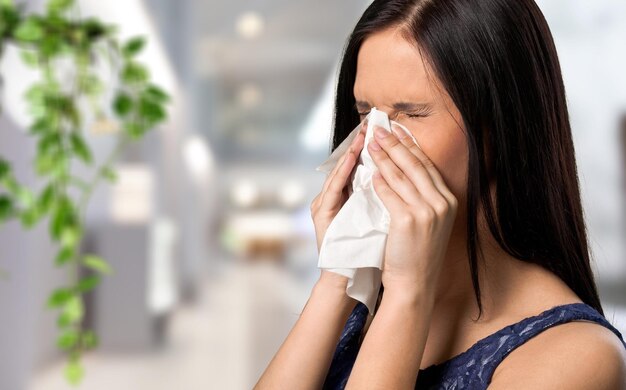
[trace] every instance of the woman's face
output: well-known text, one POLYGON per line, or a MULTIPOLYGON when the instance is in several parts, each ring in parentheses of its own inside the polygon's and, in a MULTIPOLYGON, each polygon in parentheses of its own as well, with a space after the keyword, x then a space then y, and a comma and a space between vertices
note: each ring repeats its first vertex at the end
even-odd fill
POLYGON ((402 124, 409 129, 425 153, 433 162, 443 177, 448 187, 459 201, 459 206, 464 205, 468 156, 467 145, 460 113, 433 73, 429 72, 433 81, 429 81, 424 64, 417 48, 410 44, 393 28, 369 36, 363 43, 358 54, 356 82, 353 90, 357 106, 362 121, 373 106, 387 113, 390 118, 402 124), (413 108, 399 103, 409 103, 413 108), (408 115, 421 115, 414 118, 408 115))

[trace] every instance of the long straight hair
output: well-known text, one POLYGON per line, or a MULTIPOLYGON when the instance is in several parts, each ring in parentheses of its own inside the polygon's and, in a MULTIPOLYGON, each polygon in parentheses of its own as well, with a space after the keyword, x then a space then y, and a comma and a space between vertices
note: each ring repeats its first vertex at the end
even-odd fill
MULTIPOLYGON (((552 36, 544 16, 533 0, 374 0, 358 21, 345 46, 339 71, 333 127, 332 151, 336 148, 360 121, 353 94, 357 68, 357 56, 362 43, 371 34, 397 26, 407 41, 415 45, 434 72, 462 115, 469 152, 467 187, 467 250, 473 286, 481 317, 482 309, 477 260, 485 261, 478 240, 477 215, 480 201, 490 230, 501 247, 512 256, 523 261, 535 263, 556 274, 586 303, 604 315, 590 264, 590 252, 581 202, 575 155, 560 65, 552 36), (489 191, 489 174, 496 180, 495 206, 489 191)), ((381 286, 379 301, 384 290, 381 286)))

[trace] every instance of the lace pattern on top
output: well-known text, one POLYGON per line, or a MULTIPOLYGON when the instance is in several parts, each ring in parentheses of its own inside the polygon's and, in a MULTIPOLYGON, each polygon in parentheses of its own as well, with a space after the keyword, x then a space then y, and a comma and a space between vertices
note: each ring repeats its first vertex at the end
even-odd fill
MULTIPOLYGON (((438 389, 442 390, 463 389, 479 390, 486 389, 497 366, 510 352, 544 330, 559 324, 577 320, 586 320, 596 322, 606 327, 615 333, 626 349, 626 344, 621 333, 598 312, 592 307, 584 303, 572 303, 554 307, 534 316, 528 317, 505 327, 478 341, 465 351, 441 363, 432 365, 424 369, 420 369, 417 376, 416 389, 438 389)), ((334 354, 330 368, 323 387, 324 390, 340 390, 344 389, 359 350, 359 339, 368 315, 367 307, 359 301, 348 318, 334 354)))

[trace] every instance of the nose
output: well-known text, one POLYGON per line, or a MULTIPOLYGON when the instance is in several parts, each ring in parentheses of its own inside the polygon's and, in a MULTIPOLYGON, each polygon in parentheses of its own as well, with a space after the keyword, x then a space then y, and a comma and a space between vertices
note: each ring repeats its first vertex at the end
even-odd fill
POLYGON ((394 112, 394 111, 390 109, 380 108, 376 106, 373 108, 375 108, 379 111, 385 112, 390 120, 394 120, 397 118, 398 114, 398 112, 394 112))

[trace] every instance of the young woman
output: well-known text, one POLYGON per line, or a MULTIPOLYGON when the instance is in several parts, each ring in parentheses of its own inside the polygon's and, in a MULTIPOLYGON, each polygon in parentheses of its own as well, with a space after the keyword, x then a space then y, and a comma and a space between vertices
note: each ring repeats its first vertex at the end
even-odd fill
POLYGON ((591 269, 572 138, 559 62, 548 25, 534 0, 375 0, 359 20, 345 48, 337 89, 333 144, 334 149, 374 106, 408 128, 420 144, 420 150, 408 138, 388 133, 365 146, 363 134, 356 137, 351 149, 330 174, 311 206, 319 247, 328 226, 347 198, 344 189, 362 148, 367 146, 381 174, 372 183, 391 216, 382 275, 383 288, 373 317, 364 305, 345 295, 347 279, 323 270, 297 323, 257 383, 256 389, 431 389, 626 389, 626 344, 619 331, 605 319, 591 269))

